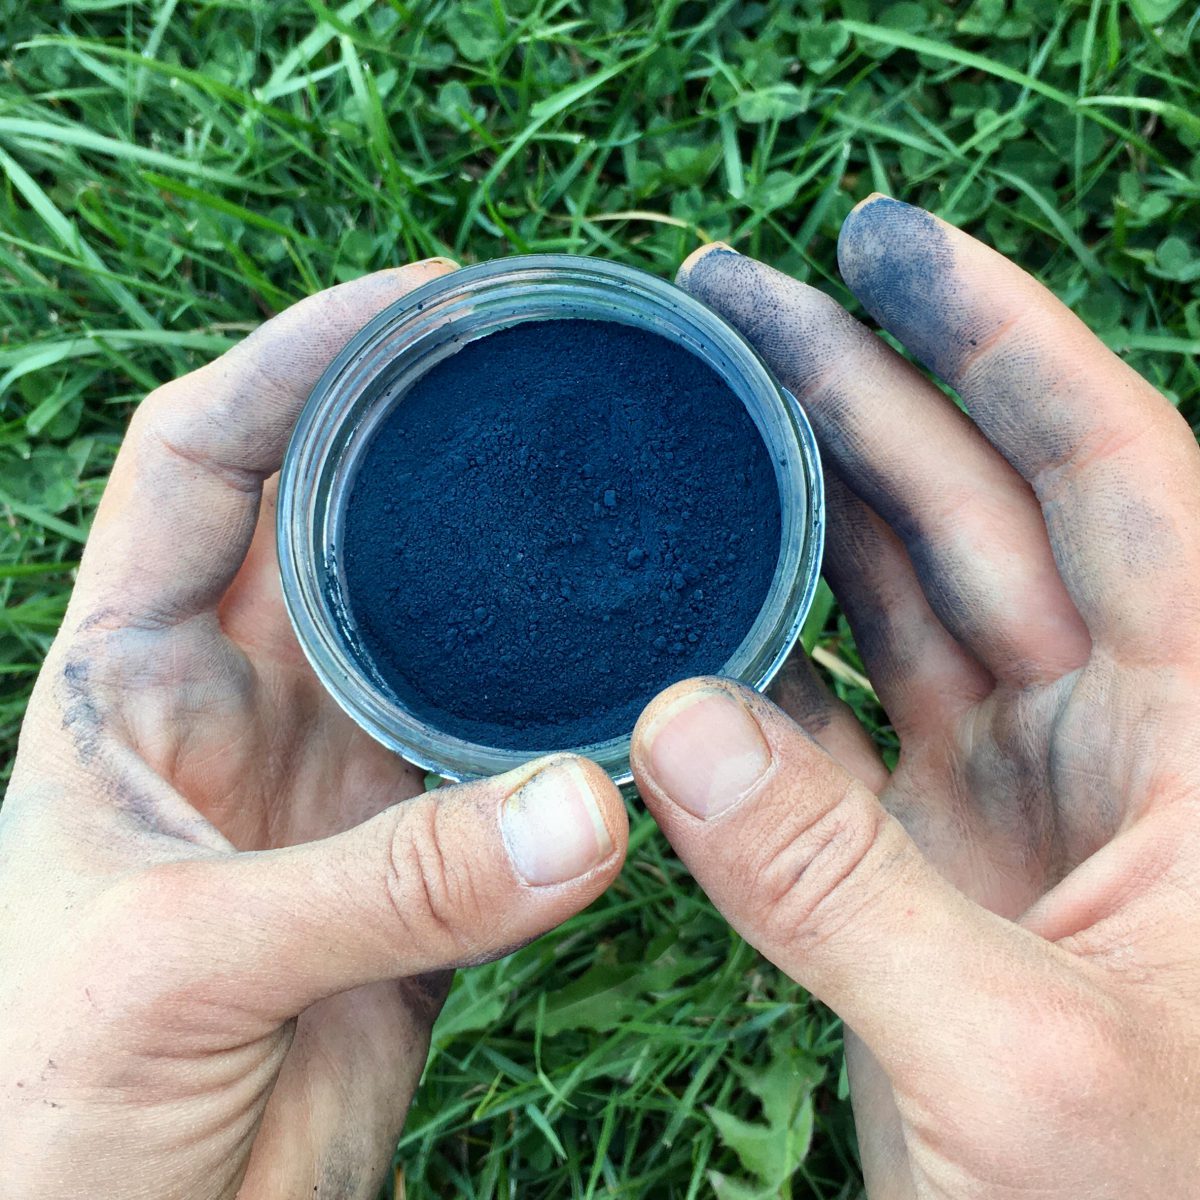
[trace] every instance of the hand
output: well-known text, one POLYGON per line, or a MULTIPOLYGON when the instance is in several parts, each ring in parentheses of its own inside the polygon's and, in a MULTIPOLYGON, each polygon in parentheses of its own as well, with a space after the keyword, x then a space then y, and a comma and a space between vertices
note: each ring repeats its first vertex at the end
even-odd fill
POLYGON ((889 776, 858 723, 797 662, 781 682, 777 698, 810 738, 769 702, 718 681, 689 681, 659 697, 639 723, 633 757, 641 792, 680 856, 731 923, 766 956, 845 1017, 851 1086, 870 1196, 1059 1199, 1194 1195, 1200 1153, 1200 748, 1196 734, 1200 686, 1200 456, 1189 428, 1166 400, 1100 344, 1053 296, 999 255, 918 209, 873 197, 849 216, 838 243, 843 277, 871 314, 960 395, 972 418, 824 295, 720 246, 699 252, 681 270, 681 284, 748 334, 815 423, 830 477, 827 571, 902 747, 898 767, 889 776))
POLYGON ((132 1199, 375 1197, 426 1055, 429 1032, 453 966, 487 960, 531 939, 592 901, 618 871, 628 836, 624 809, 613 785, 594 765, 563 755, 498 778, 422 796, 422 775, 363 735, 330 701, 302 657, 283 609, 275 561, 273 475, 306 394, 343 343, 377 311, 453 265, 434 259, 325 291, 276 318, 220 360, 153 393, 137 411, 98 513, 66 619, 35 688, 0 825, 0 1197, 25 1200, 72 1195, 132 1199))

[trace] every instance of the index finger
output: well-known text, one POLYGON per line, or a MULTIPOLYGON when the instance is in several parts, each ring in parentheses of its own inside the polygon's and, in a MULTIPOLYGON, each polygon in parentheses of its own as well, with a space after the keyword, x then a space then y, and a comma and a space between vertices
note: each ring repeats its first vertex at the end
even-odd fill
POLYGON ((174 625, 215 607, 236 575, 252 539, 264 480, 279 469, 292 428, 312 388, 341 348, 373 316, 418 286, 456 267, 448 260, 435 258, 400 268, 382 271, 313 295, 281 313, 214 362, 151 393, 137 410, 113 468, 82 561, 73 606, 91 626, 160 628, 174 625))
POLYGON ((1200 575, 1200 454, 1190 429, 1168 401, 1101 342, 1048 290, 998 253, 923 210, 877 195, 858 205, 842 227, 838 250, 843 277, 874 318, 953 388, 985 435, 1032 485, 1039 499, 1060 573, 1096 644, 1126 661, 1153 664, 1196 654, 1190 627, 1200 605, 1194 582, 1200 575))

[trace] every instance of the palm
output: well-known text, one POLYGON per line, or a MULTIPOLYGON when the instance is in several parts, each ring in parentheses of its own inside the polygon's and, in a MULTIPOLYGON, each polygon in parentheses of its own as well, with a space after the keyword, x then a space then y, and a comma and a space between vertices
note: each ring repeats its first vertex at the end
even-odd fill
POLYGON ((171 631, 182 645, 161 658, 174 664, 191 663, 202 678, 176 690, 180 699, 201 689, 208 699, 203 710, 173 713, 162 721, 164 744, 153 765, 240 850, 264 849, 308 842, 354 826, 390 805, 424 790, 422 773, 366 736, 334 703, 305 661, 288 621, 279 585, 274 532, 274 484, 268 484, 250 552, 218 608, 218 620, 171 631))
POLYGON ((1100 668, 1090 666, 1044 687, 1030 690, 999 689, 965 712, 944 738, 914 740, 904 746, 901 761, 881 797, 886 807, 900 818, 931 861, 962 891, 991 911, 1016 919, 1112 836, 1117 812, 1097 821, 1096 788, 1098 777, 1111 769, 1103 756, 1112 745, 1103 730, 1109 709, 1095 702, 1094 680, 1100 668), (1085 737, 1073 736, 1071 730, 1088 730, 1085 737))
MULTIPOLYGON (((1128 953, 1129 910, 1155 909, 1157 877, 1146 870, 1145 847, 1185 845, 1189 819, 1162 790, 1143 785, 1135 768, 1149 756, 1162 779, 1186 779, 1187 728, 1161 716, 1163 687, 1150 678, 1095 657, 1084 667, 1043 688, 1021 691, 1000 688, 964 713, 958 726, 946 738, 915 738, 903 744, 900 763, 883 790, 880 800, 903 822, 929 860, 962 891, 982 905, 1095 962, 1128 953), (1142 716, 1136 742, 1129 739, 1130 716, 1142 716), (1103 868, 1094 870, 1097 852, 1106 847, 1103 868), (1074 870, 1089 859, 1093 866, 1088 874, 1074 870)), ((924 1105, 893 1084, 864 1045, 847 1030, 847 1049, 864 1161, 873 1165, 883 1198, 924 1195, 947 1175, 986 1181, 997 1159, 1026 1164, 1043 1158, 1022 1119, 1010 1119, 1011 1145, 997 1129, 981 1142, 977 1127, 959 1128, 955 1137, 910 1116, 924 1105)), ((972 1111, 973 1079, 946 1080, 945 1103, 972 1111), (953 1088, 966 1084, 956 1101, 953 1088)), ((1156 921, 1155 939, 1145 938, 1142 952, 1157 958, 1153 943, 1179 934, 1156 921)), ((849 769, 864 775, 877 768, 866 755, 843 757, 849 769)), ((1009 1093, 1015 1111, 1026 1104, 1019 1088, 1009 1093)), ((1056 1127, 1048 1123, 1049 1138, 1062 1141, 1056 1127)))

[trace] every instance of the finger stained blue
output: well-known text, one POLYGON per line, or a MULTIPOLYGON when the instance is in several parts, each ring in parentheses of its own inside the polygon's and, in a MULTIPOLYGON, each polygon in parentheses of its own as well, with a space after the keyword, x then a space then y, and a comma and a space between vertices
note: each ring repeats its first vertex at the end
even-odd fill
POLYGON ((395 698, 427 723, 468 740, 521 751, 579 747, 629 733, 641 709, 658 690, 682 678, 719 671, 744 638, 766 598, 779 553, 782 522, 775 474, 766 446, 739 398, 699 356, 655 333, 613 321, 532 320, 469 342, 418 380, 385 417, 368 447, 350 492, 341 550, 346 598, 358 639, 395 698))

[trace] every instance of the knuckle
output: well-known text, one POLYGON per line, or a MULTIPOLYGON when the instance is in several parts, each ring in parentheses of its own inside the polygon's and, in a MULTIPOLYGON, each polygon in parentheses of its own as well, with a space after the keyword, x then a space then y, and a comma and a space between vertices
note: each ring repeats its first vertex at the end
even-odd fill
POLYGON ((886 855, 878 852, 889 819, 872 796, 851 780, 837 800, 814 820, 784 822, 780 835, 752 876, 751 887, 760 919, 776 926, 792 943, 811 944, 824 941, 866 907, 878 891, 886 855))
POLYGON ((385 892, 389 908, 408 948, 432 965, 448 965, 470 958, 476 951, 476 939, 473 932, 483 924, 485 907, 461 856, 453 852, 441 804, 420 800, 398 818, 390 840, 385 873, 385 892))
POLYGON ((1042 311, 1036 306, 1030 305, 1010 310, 991 331, 980 337, 959 355, 956 371, 963 390, 972 390, 981 384, 987 385, 998 366, 1004 370, 1008 356, 1006 351, 1018 342, 1029 323, 1036 327, 1042 319, 1042 311))
POLYGON ((176 469, 181 468, 190 473, 199 471, 211 476, 235 492, 254 497, 258 495, 262 485, 263 473, 257 467, 235 461, 242 453, 236 433, 230 434, 226 431, 238 429, 219 410, 217 403, 189 412, 173 409, 148 423, 143 432, 143 444, 153 453, 164 457, 176 469))
POLYGON ((255 497, 260 490, 263 476, 257 447, 248 447, 239 432, 245 423, 244 407, 239 411, 239 402, 246 389, 225 385, 205 375, 216 363, 193 374, 161 385, 148 395, 137 409, 130 426, 130 439, 142 461, 153 465, 164 460, 174 469, 205 472, 235 491, 255 497))
POLYGON ((118 881, 97 898, 87 921, 85 942, 90 948, 93 960, 102 959, 104 970, 93 974, 88 996, 98 1016, 155 1012, 175 1001, 175 968, 195 950, 186 934, 191 923, 187 916, 193 905, 190 863, 170 863, 153 866, 118 881))
POLYGON ((1092 1125, 1100 1114, 1112 1111, 1113 1097, 1138 1089, 1136 1062, 1147 1062, 1147 1052, 1136 1052, 1111 1008, 1096 997, 1071 986, 1048 985, 1015 992, 1011 979, 997 981, 993 1020, 974 1027, 970 1054, 976 1069, 954 1082, 938 1073, 915 1084, 914 1119, 916 1126, 975 1141, 981 1156, 979 1167, 989 1173, 1011 1170, 1011 1159, 996 1145, 977 1142, 979 1128, 1004 1130, 1033 1157, 1062 1148, 1064 1135, 1092 1125))
POLYGON ((190 376, 184 376, 161 384, 145 396, 134 412, 129 427, 130 433, 140 441, 152 436, 159 430, 176 422, 181 411, 185 412, 192 406, 194 393, 190 376))
POLYGON ((1016 1074, 1017 1094, 1036 1097, 1041 1111, 1062 1116, 1077 1116, 1094 1110, 1097 1100, 1113 1090, 1127 1074, 1118 1023, 1098 1004, 1088 1003, 1073 992, 1056 999, 1052 992, 1044 992, 1021 1006, 1022 1011, 1013 1018, 1023 1031, 1020 1050, 1011 1056, 1009 1069, 1016 1074))

